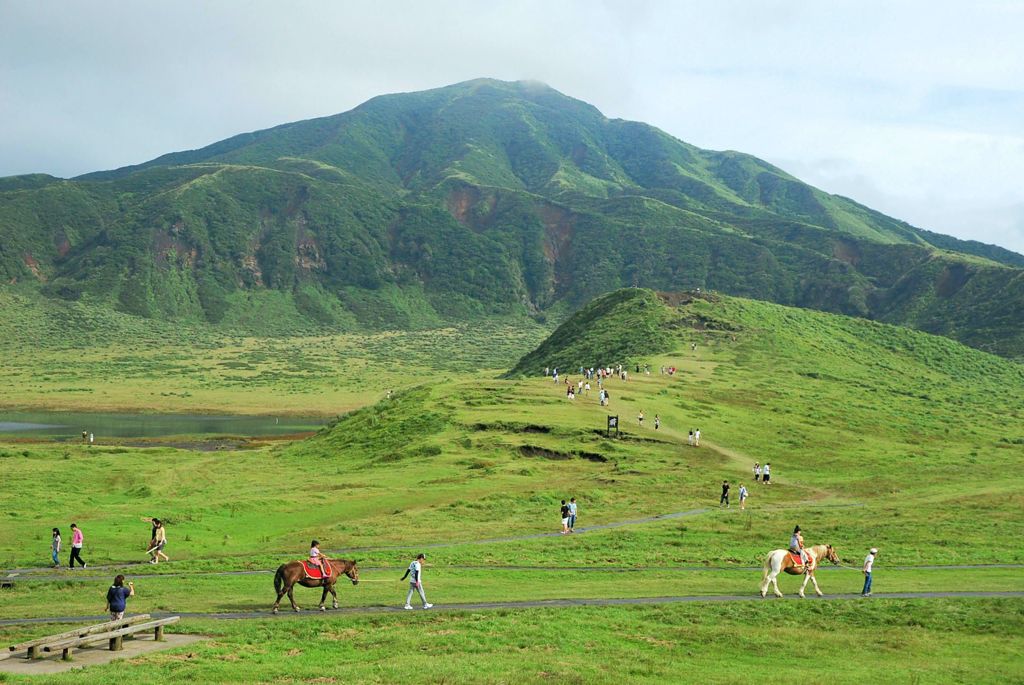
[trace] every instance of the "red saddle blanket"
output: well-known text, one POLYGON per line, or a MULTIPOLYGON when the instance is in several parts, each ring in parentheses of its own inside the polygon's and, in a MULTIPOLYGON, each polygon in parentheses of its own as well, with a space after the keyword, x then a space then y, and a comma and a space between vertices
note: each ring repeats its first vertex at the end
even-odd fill
POLYGON ((790 554, 793 564, 797 566, 803 566, 804 563, 799 554, 793 554, 791 551, 790 554))
POLYGON ((330 577, 331 573, 331 568, 329 563, 326 568, 327 571, 326 576, 322 573, 319 567, 311 565, 307 560, 301 560, 307 577, 314 579, 321 579, 325 577, 330 577))

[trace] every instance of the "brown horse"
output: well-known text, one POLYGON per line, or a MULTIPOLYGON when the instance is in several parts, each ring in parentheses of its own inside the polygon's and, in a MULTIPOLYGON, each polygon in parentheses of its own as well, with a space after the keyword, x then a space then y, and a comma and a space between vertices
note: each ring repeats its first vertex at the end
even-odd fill
POLYGON ((323 587, 323 592, 319 607, 322 612, 326 610, 324 604, 328 591, 333 597, 333 609, 339 608, 335 585, 336 581, 343 575, 347 576, 355 586, 359 582, 357 564, 355 560, 332 559, 327 562, 331 569, 331 577, 324 579, 308 578, 301 561, 294 561, 283 564, 277 569, 274 581, 277 598, 273 606, 273 613, 278 613, 279 605, 283 596, 287 594, 294 611, 299 612, 300 608, 296 605, 293 595, 294 585, 297 583, 305 587, 323 587))
POLYGON ((799 591, 799 596, 803 599, 805 588, 809 580, 813 583, 816 594, 822 596, 815 577, 815 572, 821 560, 827 559, 834 564, 839 564, 840 561, 832 545, 818 545, 804 550, 808 557, 809 562, 805 565, 795 564, 788 550, 775 550, 769 553, 764 562, 764 570, 760 590, 761 597, 765 597, 770 584, 774 585, 774 593, 778 598, 783 596, 778 587, 777 576, 781 572, 793 575, 806 575, 799 591))

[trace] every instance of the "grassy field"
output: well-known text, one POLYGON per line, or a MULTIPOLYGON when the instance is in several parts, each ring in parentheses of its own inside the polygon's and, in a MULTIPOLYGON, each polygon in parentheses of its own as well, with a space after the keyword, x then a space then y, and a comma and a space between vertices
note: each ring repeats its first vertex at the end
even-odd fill
MULTIPOLYGON (((139 588, 133 611, 263 611, 273 601, 270 575, 213 576, 221 570, 265 570, 303 554, 314 536, 328 549, 359 560, 364 579, 388 581, 339 588, 342 606, 394 606, 405 596, 397 577, 416 551, 428 551, 427 593, 438 604, 480 601, 755 593, 765 552, 785 545, 794 524, 801 524, 809 543, 835 544, 845 567, 819 574, 825 593, 856 593, 867 547, 880 547, 875 591, 1024 590, 1024 568, 926 569, 921 565, 1024 564, 1019 466, 1023 452, 1024 368, 943 339, 846 318, 727 298, 697 301, 656 313, 671 332, 671 353, 626 360, 632 379, 607 381, 612 407, 599 407, 595 389, 571 403, 560 385, 539 376, 497 381, 492 374, 430 367, 447 354, 441 346, 421 343, 423 358, 392 385, 403 390, 338 419, 309 440, 226 453, 48 444, 0 444, 0 567, 43 567, 48 559, 49 528, 77 521, 86 533, 85 558, 100 570, 31 574, 3 595, 0 618, 98 614, 108 574, 127 571, 139 588), (683 511, 687 516, 600 529, 572 536, 527 537, 558 530, 558 501, 574 494, 580 501, 580 526, 603 525, 683 511), (156 515, 168 522, 170 565, 139 566, 149 530, 141 518, 156 515), (773 463, 773 485, 752 484, 753 461, 773 463), (621 416, 624 434, 609 439, 602 431, 608 412, 621 416), (721 480, 733 482, 733 507, 718 508, 721 480), (746 511, 739 511, 736 492, 741 481, 752 491, 746 511), (703 431, 700 449, 685 445, 691 428, 703 431), (650 363, 652 374, 635 373, 636 363, 650 363)), ((771 670, 814 682, 863 682, 884 658, 887 682, 1003 682, 1024 677, 1017 653, 1024 599, 867 601, 508 610, 407 616, 337 616, 305 621, 209 622, 190 619, 181 628, 216 635, 213 642, 86 671, 87 679, 332 682, 353 678, 380 683, 419 676, 430 682, 754 681, 771 670)), ((298 388, 294 405, 307 413, 321 401, 321 385, 298 388)), ((0 635, 15 640, 41 627, 5 627, 0 635)), ((318 591, 300 589, 296 599, 307 608, 320 598, 318 591)), ((594 336, 621 334, 597 321, 594 336)), ((794 593, 799 579, 783 578, 783 592, 794 593)))
POLYGON ((5 314, 0 326, 0 358, 4 358, 4 372, 0 378, 0 408, 39 408, 55 410, 300 415, 333 416, 379 400, 386 392, 436 376, 491 377, 509 367, 522 352, 541 341, 550 329, 525 317, 484 319, 471 325, 428 330, 367 333, 320 333, 301 336, 254 337, 230 328, 142 319, 82 303, 53 301, 28 293, 0 289, 0 310, 5 314))
POLYGON ((762 682, 767 672, 807 682, 858 683, 871 679, 911 683, 1005 683, 1020 680, 1019 644, 1006 636, 1024 631, 1019 602, 1001 600, 878 601, 840 604, 746 603, 717 606, 664 606, 518 610, 483 613, 385 615, 248 622, 190 621, 181 630, 213 636, 210 641, 58 677, 6 678, 5 682, 148 683, 173 682, 271 682, 304 683, 360 682, 503 683, 709 682, 713 683, 762 682))

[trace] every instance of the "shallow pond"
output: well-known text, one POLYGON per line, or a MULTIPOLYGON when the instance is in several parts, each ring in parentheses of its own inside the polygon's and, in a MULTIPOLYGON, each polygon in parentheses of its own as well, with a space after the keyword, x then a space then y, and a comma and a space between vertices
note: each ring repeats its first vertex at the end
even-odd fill
POLYGON ((64 438, 81 440, 82 431, 93 433, 98 441, 104 438, 141 438, 180 435, 233 435, 244 436, 281 435, 318 430, 328 419, 308 417, 235 416, 59 412, 32 411, 18 412, 0 412, 0 435, 64 438))

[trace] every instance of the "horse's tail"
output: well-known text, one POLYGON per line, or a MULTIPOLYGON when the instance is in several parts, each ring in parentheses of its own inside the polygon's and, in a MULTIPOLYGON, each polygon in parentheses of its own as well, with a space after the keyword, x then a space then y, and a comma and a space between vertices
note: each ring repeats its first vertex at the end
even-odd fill
POLYGON ((769 552, 766 556, 763 565, 762 585, 766 582, 768 578, 772 568, 772 559, 773 553, 769 552))
POLYGON ((284 572, 285 566, 283 563, 277 570, 275 575, 274 582, 275 591, 280 594, 284 585, 284 572))

